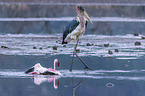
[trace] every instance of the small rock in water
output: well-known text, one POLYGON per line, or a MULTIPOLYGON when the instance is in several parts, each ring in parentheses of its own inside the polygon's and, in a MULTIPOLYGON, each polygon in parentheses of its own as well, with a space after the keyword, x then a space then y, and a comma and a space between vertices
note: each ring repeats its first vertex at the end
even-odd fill
POLYGON ((117 49, 115 49, 115 52, 119 52, 119 50, 117 49))
POLYGON ((92 44, 91 43, 87 43, 86 46, 92 46, 92 44))
POLYGON ((80 49, 76 49, 76 52, 79 53, 80 51, 80 49))
POLYGON ((35 47, 33 47, 33 49, 38 49, 35 47))
POLYGON ((144 35, 143 37, 142 35, 141 39, 145 39, 144 35))
POLYGON ((112 54, 114 53, 110 50, 108 50, 108 54, 112 54))
POLYGON ((1 46, 1 48, 5 48, 10 49, 6 46, 1 46))
POLYGON ((138 33, 134 33, 134 36, 139 36, 139 34, 138 33))
POLYGON ((53 48, 52 46, 53 50, 57 50, 57 46, 53 46, 53 48))
POLYGON ((135 44, 136 45, 141 45, 141 42, 136 41, 135 44))
POLYGON ((108 47, 109 46, 109 42, 108 44, 104 44, 104 47, 108 47))

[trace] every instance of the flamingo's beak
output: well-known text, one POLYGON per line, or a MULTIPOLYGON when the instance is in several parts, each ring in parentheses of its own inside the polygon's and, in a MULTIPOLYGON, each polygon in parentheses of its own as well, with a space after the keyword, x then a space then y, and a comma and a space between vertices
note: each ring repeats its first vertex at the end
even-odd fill
POLYGON ((60 64, 58 61, 57 65, 58 63, 58 68, 60 64))

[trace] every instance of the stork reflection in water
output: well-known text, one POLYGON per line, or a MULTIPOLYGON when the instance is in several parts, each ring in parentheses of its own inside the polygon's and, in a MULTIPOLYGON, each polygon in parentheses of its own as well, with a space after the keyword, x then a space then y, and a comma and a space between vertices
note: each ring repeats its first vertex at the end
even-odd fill
POLYGON ((79 41, 79 39, 84 33, 86 29, 87 25, 87 20, 93 24, 91 20, 90 19, 90 18, 85 10, 81 5, 77 5, 76 7, 77 13, 77 17, 70 22, 64 27, 63 39, 62 44, 66 44, 71 41, 74 40, 74 48, 73 57, 70 69, 70 71, 72 71, 72 67, 74 56, 75 54, 79 59, 84 65, 86 70, 87 69, 90 69, 83 61, 76 53, 76 49, 79 41))
POLYGON ((73 91, 73 96, 76 96, 76 90, 82 82, 84 80, 79 81, 76 86, 75 84, 74 86, 74 80, 72 79, 73 91))

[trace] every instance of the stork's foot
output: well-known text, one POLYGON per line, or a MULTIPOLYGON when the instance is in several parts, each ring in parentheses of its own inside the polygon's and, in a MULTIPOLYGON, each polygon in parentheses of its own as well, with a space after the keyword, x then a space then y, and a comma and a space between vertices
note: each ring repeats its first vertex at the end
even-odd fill
POLYGON ((72 68, 70 68, 69 71, 72 72, 72 68))
POLYGON ((87 66, 86 65, 84 69, 87 70, 94 70, 92 69, 87 66))

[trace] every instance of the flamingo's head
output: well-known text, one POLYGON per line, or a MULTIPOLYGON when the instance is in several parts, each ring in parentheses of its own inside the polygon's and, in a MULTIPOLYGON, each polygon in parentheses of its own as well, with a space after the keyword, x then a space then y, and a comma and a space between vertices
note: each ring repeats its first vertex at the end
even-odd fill
POLYGON ((58 64, 58 68, 60 64, 57 58, 56 60, 55 58, 54 62, 58 64))

